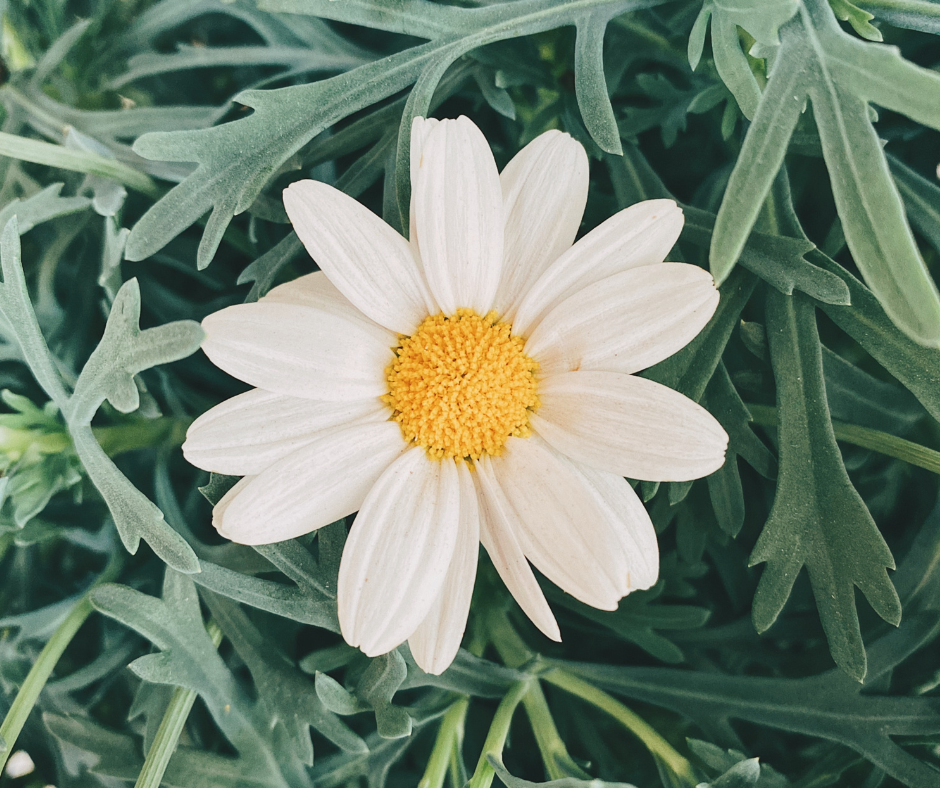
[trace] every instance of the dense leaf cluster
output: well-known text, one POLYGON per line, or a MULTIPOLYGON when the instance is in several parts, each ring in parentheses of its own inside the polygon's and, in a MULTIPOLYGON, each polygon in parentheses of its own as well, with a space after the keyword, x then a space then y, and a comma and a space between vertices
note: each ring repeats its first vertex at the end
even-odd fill
POLYGON ((940 505, 940 297, 934 282, 940 262, 940 4, 932 0, 201 0, 8 0, 3 8, 0 167, 0 766, 16 749, 29 752, 37 768, 22 778, 0 773, 0 786, 258 787, 531 785, 750 788, 940 786, 940 505), (609 612, 593 610, 543 582, 565 638, 550 644, 527 622, 483 559, 464 649, 443 676, 425 675, 406 648, 369 660, 339 638, 334 589, 348 522, 295 541, 253 548, 223 542, 210 527, 210 508, 235 481, 189 468, 178 449, 190 420, 240 389, 197 352, 203 316, 313 269, 280 204, 280 190, 298 177, 317 177, 362 200, 397 229, 409 227, 408 132, 413 116, 468 114, 486 131, 500 165, 543 130, 560 127, 583 142, 591 155, 591 189, 583 232, 637 200, 670 196, 682 205, 687 223, 671 258, 711 268, 722 298, 712 322, 688 348, 644 373, 707 406, 731 436, 727 463, 704 481, 638 486, 660 533, 662 580, 609 612))

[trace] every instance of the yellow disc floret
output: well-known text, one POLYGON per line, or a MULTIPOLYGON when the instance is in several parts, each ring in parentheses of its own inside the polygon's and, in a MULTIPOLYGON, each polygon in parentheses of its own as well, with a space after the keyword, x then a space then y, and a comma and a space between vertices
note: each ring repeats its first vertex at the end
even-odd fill
POLYGON ((406 440, 425 447, 432 458, 478 458, 483 454, 498 455, 509 436, 529 436, 528 413, 538 407, 535 373, 539 365, 523 352, 524 340, 512 335, 510 323, 499 322, 496 311, 481 317, 471 309, 462 309, 452 316, 441 314, 428 317, 411 336, 401 338, 392 363, 386 370, 388 393, 382 398, 391 408, 406 440))

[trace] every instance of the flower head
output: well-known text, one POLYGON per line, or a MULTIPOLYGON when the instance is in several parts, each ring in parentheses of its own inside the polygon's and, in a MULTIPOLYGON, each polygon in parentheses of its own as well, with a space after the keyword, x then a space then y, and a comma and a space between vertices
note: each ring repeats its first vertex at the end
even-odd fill
POLYGON ((256 388, 213 408, 191 426, 183 452, 199 468, 244 477, 214 509, 215 528, 233 541, 258 545, 296 537, 358 511, 343 553, 338 584, 339 619, 344 639, 374 656, 408 641, 418 665, 438 674, 455 658, 466 625, 480 541, 520 607, 547 636, 560 640, 558 627, 529 564, 585 604, 613 611, 624 594, 651 586, 658 578, 658 547, 650 518, 625 478, 678 482, 707 475, 722 465, 728 437, 707 410, 669 388, 633 375, 675 353, 700 332, 717 307, 718 295, 710 274, 695 266, 662 262, 682 230, 682 213, 672 200, 653 200, 622 210, 574 244, 588 192, 588 161, 583 147, 563 132, 548 131, 529 144, 499 173, 483 134, 464 117, 443 121, 416 119, 411 137, 412 223, 409 242, 360 204, 327 184, 306 180, 285 190, 284 204, 299 237, 322 270, 276 288, 257 303, 231 307, 206 317, 204 350, 216 365, 256 388))

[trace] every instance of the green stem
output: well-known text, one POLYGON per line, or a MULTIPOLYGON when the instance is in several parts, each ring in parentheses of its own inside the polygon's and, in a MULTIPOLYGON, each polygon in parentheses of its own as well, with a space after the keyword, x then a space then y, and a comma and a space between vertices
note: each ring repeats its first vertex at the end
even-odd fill
MULTIPOLYGON (((541 687, 537 682, 533 682, 531 688, 522 701, 531 726, 549 779, 554 780, 571 776, 572 772, 584 775, 570 756, 554 722, 547 700, 541 687)), ((512 668, 518 668, 531 659, 533 655, 511 624, 503 611, 493 611, 487 618, 487 627, 491 641, 505 664, 512 668)))
POLYGON ((30 670, 0 727, 0 772, 2 772, 26 721, 61 656, 93 609, 89 600, 89 593, 96 585, 112 581, 119 575, 124 559, 122 553, 113 555, 102 573, 57 628, 42 650, 36 662, 30 670))
POLYGON ((455 751, 459 753, 463 738, 464 724, 469 704, 469 698, 463 697, 458 700, 448 709, 443 718, 424 774, 417 788, 442 788, 448 769, 452 762, 455 751))
POLYGON ((75 150, 62 146, 4 132, 0 132, 0 155, 34 163, 103 177, 120 183, 156 200, 164 193, 149 176, 117 160, 89 151, 75 150))
MULTIPOLYGON (((159 788, 168 764, 177 747, 179 739, 197 695, 196 691, 177 687, 172 694, 170 702, 165 712, 135 784, 135 788, 159 788)), ((213 619, 205 626, 214 645, 218 647, 222 639, 222 630, 213 619)))
POLYGON ((591 684, 561 669, 556 668, 541 676, 548 682, 576 696, 607 713, 623 725, 642 741, 651 754, 668 767, 682 782, 694 787, 697 783, 691 763, 679 753, 653 728, 644 720, 622 703, 591 684))
MULTIPOLYGON (((940 474, 940 452, 934 450, 917 443, 877 430, 832 419, 834 435, 838 440, 881 453, 935 473, 940 474)), ((779 426, 779 415, 777 409, 771 406, 747 404, 755 424, 773 427, 779 426)))
POLYGON ((493 767, 489 763, 488 756, 492 755, 501 760, 512 717, 517 706, 532 686, 532 680, 525 680, 514 683, 500 703, 495 714, 489 730, 478 763, 466 788, 490 788, 495 774, 493 767))

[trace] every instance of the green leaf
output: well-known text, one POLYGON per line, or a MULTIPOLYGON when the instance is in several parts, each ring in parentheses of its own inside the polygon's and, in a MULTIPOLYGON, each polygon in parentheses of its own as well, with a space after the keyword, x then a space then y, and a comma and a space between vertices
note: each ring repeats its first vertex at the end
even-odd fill
POLYGON ((152 366, 188 356, 197 349, 202 338, 201 328, 195 322, 183 321, 144 331, 139 330, 140 296, 136 280, 127 281, 118 293, 101 342, 93 353, 79 377, 74 394, 68 395, 43 337, 30 302, 23 272, 17 220, 16 215, 8 221, 0 237, 0 256, 4 280, 0 288, 0 311, 8 321, 34 376, 65 417, 75 449, 90 478, 108 505, 123 543, 130 553, 135 553, 142 537, 166 563, 184 572, 198 572, 198 560, 186 541, 164 521, 162 512, 123 475, 101 448, 93 434, 90 423, 100 404, 108 397, 118 410, 129 412, 137 407, 140 398, 132 375, 152 366))
POLYGON ((631 784, 616 782, 608 782, 597 779, 588 780, 569 777, 542 782, 535 782, 516 777, 507 770, 500 759, 492 754, 488 756, 488 760, 502 783, 509 788, 637 788, 631 784))
POLYGON ((757 757, 752 759, 744 760, 736 764, 723 774, 708 784, 709 788, 750 788, 757 785, 761 775, 761 769, 757 757))
POLYGON ((751 428, 752 417, 733 384, 725 367, 722 363, 706 389, 704 401, 710 411, 718 420, 729 436, 728 456, 722 468, 707 477, 708 490, 719 527, 730 536, 736 537, 744 523, 745 503, 737 460, 739 455, 766 478, 773 478, 776 474, 776 459, 751 428))
POLYGON ((811 100, 837 207, 849 248, 864 277, 894 321, 910 336, 924 345, 940 345, 940 296, 921 258, 904 215, 903 206, 869 116, 868 103, 873 102, 935 128, 940 128, 940 76, 903 60, 895 48, 864 42, 843 32, 824 0, 807 0, 797 16, 782 28, 782 40, 768 83, 734 169, 716 221, 710 256, 713 275, 721 282, 738 259, 783 159, 805 100, 811 100))
POLYGON ((131 413, 139 407, 139 393, 133 376, 144 370, 189 356, 198 349, 205 334, 196 321, 179 321, 143 331, 139 328, 140 310, 140 288, 135 278, 122 285, 112 306, 102 339, 82 370, 69 403, 67 417, 70 421, 89 422, 105 398, 121 413, 131 413))
MULTIPOLYGON (((910 788, 933 788, 937 782, 937 770, 902 749, 891 737, 921 736, 940 732, 940 712, 932 698, 896 697, 862 694, 862 686, 838 671, 798 679, 723 675, 719 673, 668 668, 627 667, 551 661, 555 665, 613 693, 664 707, 695 720, 704 730, 730 730, 730 719, 827 740, 852 749, 910 788)), ((903 660, 911 651, 898 651, 894 642, 881 643, 902 633, 900 629, 872 646, 872 675, 886 669, 880 654, 896 654, 903 660)), ((911 648, 919 648, 936 634, 936 616, 932 620, 923 619, 905 623, 921 635, 911 640, 911 648)))
POLYGON ((880 19, 894 26, 935 34, 940 34, 940 8, 934 0, 855 0, 854 4, 860 8, 869 11, 880 19))
MULTIPOLYGON (((806 257, 816 248, 806 237, 792 237, 785 235, 774 235, 754 231, 748 237, 739 259, 739 263, 784 294, 790 295, 797 289, 822 302, 845 305, 851 301, 847 286, 839 278, 811 263, 806 257)), ((701 247, 707 247, 711 242, 716 219, 714 215, 690 206, 683 206, 686 219, 682 237, 701 247)))
MULTIPOLYGON (((52 735, 64 744, 80 752, 82 761, 89 765, 89 773, 105 778, 113 778, 129 782, 137 778, 143 764, 138 741, 133 737, 107 729, 89 719, 75 716, 62 716, 47 713, 43 715, 43 722, 52 735)), ((247 758, 233 758, 185 747, 177 747, 163 777, 162 785, 166 788, 215 788, 220 785, 238 785, 244 788, 269 788, 271 775, 247 758)))
POLYGON ((261 702, 267 711, 271 724, 283 726, 294 757, 309 766, 314 763, 314 753, 309 732, 311 728, 345 751, 357 753, 367 751, 365 742, 324 706, 317 693, 314 683, 267 643, 261 633, 238 606, 222 597, 209 592, 202 594, 213 617, 250 671, 261 702))
POLYGON ((860 682, 866 675, 866 658, 855 605, 854 587, 859 586, 879 616, 896 625, 901 615, 900 601, 885 569, 895 567, 891 553, 865 505, 849 480, 833 433, 823 379, 821 351, 812 304, 799 296, 787 297, 771 292, 768 297, 768 329, 780 417, 780 471, 773 509, 751 556, 751 565, 767 562, 754 599, 753 618, 758 631, 768 630, 782 610, 802 566, 806 566, 821 619, 834 660, 848 674, 860 682))
POLYGON ((338 632, 339 628, 336 616, 336 605, 335 600, 297 585, 290 585, 272 580, 254 577, 202 560, 200 573, 194 576, 194 580, 202 587, 253 607, 288 619, 338 632))
POLYGON ((598 610, 557 591, 549 590, 549 597, 584 618, 602 625, 627 641, 635 644, 655 658, 671 664, 682 662, 686 659, 683 650, 659 631, 680 631, 701 628, 711 615, 706 608, 689 605, 651 604, 662 595, 665 583, 661 580, 651 590, 634 592, 620 600, 617 610, 612 612, 598 610))
POLYGON ((585 127, 599 147, 607 153, 618 155, 622 153, 620 135, 608 93, 604 70, 603 56, 605 31, 610 19, 621 11, 615 8, 596 11, 583 17, 578 21, 574 64, 576 96, 585 127))
POLYGON ((710 16, 711 22, 712 48, 715 65, 720 76, 734 96, 743 114, 749 119, 753 119, 760 97, 760 90, 747 58, 742 50, 737 28, 744 28, 758 43, 772 47, 779 43, 779 28, 796 13, 799 6, 798 0, 706 0, 696 22, 689 40, 689 61, 693 71, 697 67, 704 43, 705 29, 710 16))
POLYGON ((159 194, 159 190, 153 180, 146 174, 111 157, 89 151, 75 149, 15 135, 0 131, 0 155, 57 168, 94 175, 117 182, 153 198, 159 194))
POLYGON ((405 659, 409 674, 399 689, 403 690, 426 686, 436 687, 475 697, 501 698, 514 683, 526 679, 526 674, 473 655, 464 649, 460 649, 452 664, 440 675, 427 674, 418 667, 408 649, 403 646, 399 651, 405 659))
POLYGON ((91 206, 91 199, 84 197, 60 197, 63 184, 56 183, 27 198, 13 200, 5 205, 0 212, 0 227, 5 227, 9 220, 15 215, 18 221, 18 233, 23 235, 37 225, 55 218, 84 210, 91 206))
POLYGON ((397 649, 385 655, 373 659, 357 684, 355 695, 375 711, 378 733, 383 738, 391 739, 405 737, 411 734, 413 721, 404 709, 392 703, 393 697, 407 677, 407 669, 403 658, 397 649))
POLYGON ((266 765, 274 786, 286 786, 271 746, 267 725, 262 720, 256 704, 252 703, 222 659, 205 629, 194 584, 191 577, 166 569, 162 600, 123 586, 108 583, 92 591, 91 600, 96 609, 141 634, 159 648, 159 652, 138 658, 129 666, 133 672, 145 681, 187 688, 201 695, 219 728, 239 753, 266 765))
POLYGON ((255 110, 249 117, 210 129, 145 135, 135 143, 135 151, 148 159, 195 162, 199 165, 195 172, 147 211, 131 231, 126 253, 129 260, 142 260, 153 254, 211 209, 196 261, 201 269, 209 264, 232 217, 248 209, 269 180, 292 154, 329 126, 418 82, 404 114, 410 130, 410 117, 426 109, 438 82, 452 62, 472 50, 494 42, 577 23, 593 12, 612 15, 656 4, 658 0, 530 0, 473 9, 447 8, 445 12, 430 2, 410 3, 411 16, 401 19, 382 4, 361 0, 355 3, 306 3, 307 11, 335 20, 382 27, 392 23, 396 29, 416 35, 427 32, 433 40, 320 82, 268 91, 249 90, 236 96, 236 101, 255 110), (428 21, 445 21, 441 27, 428 28, 428 21))
POLYGON ((889 317, 878 300, 865 286, 841 266, 820 252, 814 252, 810 255, 817 265, 840 277, 850 289, 852 307, 820 304, 820 309, 857 342, 880 364, 909 390, 935 419, 940 420, 940 349, 925 348, 901 331, 889 317))
POLYGON ((300 46, 259 46, 213 47, 180 45, 174 53, 145 52, 131 57, 128 63, 128 70, 108 83, 108 89, 117 90, 135 80, 177 71, 186 71, 196 68, 231 66, 280 66, 288 69, 291 74, 326 72, 342 72, 362 65, 367 60, 360 54, 349 52, 323 52, 300 46))
POLYGON ((910 222, 933 246, 936 250, 940 251, 940 187, 920 175, 895 157, 888 154, 888 164, 904 203, 910 222))
POLYGON ((834 13, 841 21, 848 21, 857 34, 870 41, 879 42, 884 41, 881 31, 870 23, 874 15, 864 10, 850 0, 829 0, 834 13))

